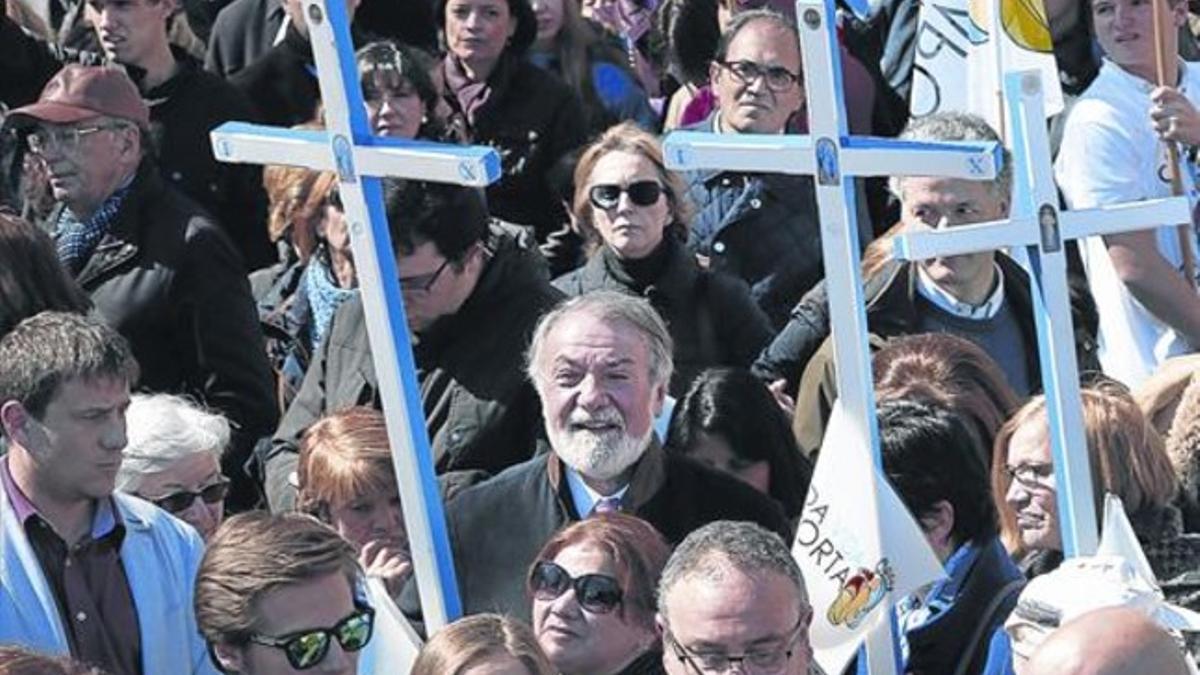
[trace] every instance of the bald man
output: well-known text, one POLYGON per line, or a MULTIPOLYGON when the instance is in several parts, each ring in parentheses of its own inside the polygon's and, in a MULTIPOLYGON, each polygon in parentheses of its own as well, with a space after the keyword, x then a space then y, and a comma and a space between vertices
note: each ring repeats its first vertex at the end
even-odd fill
POLYGON ((1170 635, 1142 613, 1128 608, 1105 608, 1086 613, 1070 621, 1057 630, 1035 651, 1020 675, 1139 675, 1150 673, 1157 675, 1188 675, 1188 669, 1180 646, 1170 635))

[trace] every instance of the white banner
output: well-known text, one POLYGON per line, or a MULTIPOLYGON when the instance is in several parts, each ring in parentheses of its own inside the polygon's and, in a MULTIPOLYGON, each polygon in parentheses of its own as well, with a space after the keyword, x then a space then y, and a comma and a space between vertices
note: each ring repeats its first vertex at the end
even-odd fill
POLYGON ((865 430, 852 429, 839 402, 834 404, 792 551, 802 571, 814 610, 810 639, 816 660, 826 673, 841 673, 869 632, 886 616, 895 601, 918 588, 944 577, 944 570, 928 544, 920 528, 888 482, 874 465, 865 430))
POLYGON ((971 112, 983 117, 1007 139, 1007 129, 1001 129, 1003 74, 1014 71, 1037 70, 1042 72, 1045 112, 1048 118, 1064 110, 1063 97, 1043 0, 927 0, 921 5, 909 111, 916 117, 951 110, 971 112), (1002 17, 998 43, 992 17, 997 14, 1002 17))

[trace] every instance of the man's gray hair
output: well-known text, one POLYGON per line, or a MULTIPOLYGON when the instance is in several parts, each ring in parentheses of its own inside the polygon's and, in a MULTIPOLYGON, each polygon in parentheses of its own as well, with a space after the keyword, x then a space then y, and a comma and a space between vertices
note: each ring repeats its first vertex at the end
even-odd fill
POLYGON ((806 588, 800 569, 783 540, 776 534, 754 523, 728 520, 712 522, 692 532, 679 545, 668 560, 661 577, 657 596, 658 612, 669 621, 666 605, 666 600, 672 588, 683 580, 697 577, 707 580, 719 580, 732 570, 748 576, 758 576, 768 573, 780 574, 793 582, 802 603, 809 603, 806 588))
MULTIPOLYGON (((950 111, 936 113, 913 119, 901 134, 900 139, 916 141, 973 141, 1001 143, 1002 152, 1001 165, 998 169, 996 178, 991 182, 993 196, 1011 204, 1012 178, 1012 165, 1011 154, 1003 144, 997 132, 981 117, 968 113, 950 111)), ((889 190, 903 202, 903 186, 904 176, 891 176, 889 180, 889 190)))
POLYGON ((117 332, 98 319, 76 314, 54 311, 46 311, 24 320, 0 340, 0 405, 16 400, 36 419, 42 418, 48 405, 65 382, 78 379, 116 378, 132 386, 138 380, 139 370, 127 341, 117 332))
POLYGON ((122 463, 116 479, 116 489, 125 492, 137 492, 143 475, 162 471, 176 461, 200 453, 210 453, 219 461, 229 443, 231 432, 229 421, 221 415, 209 412, 182 397, 168 394, 133 395, 126 416, 128 443, 123 452, 122 463))
POLYGON ((567 300, 543 316, 535 329, 527 356, 527 374, 539 392, 544 379, 542 370, 545 357, 542 352, 549 335, 563 319, 580 315, 590 315, 605 323, 624 321, 638 330, 646 344, 649 354, 649 374, 651 382, 656 385, 666 385, 670 380, 673 369, 673 343, 666 324, 651 304, 645 299, 613 291, 594 291, 567 300))

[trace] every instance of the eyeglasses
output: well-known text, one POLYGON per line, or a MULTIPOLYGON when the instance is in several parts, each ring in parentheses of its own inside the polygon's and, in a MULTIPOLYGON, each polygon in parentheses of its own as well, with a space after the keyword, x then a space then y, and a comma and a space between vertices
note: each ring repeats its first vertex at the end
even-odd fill
POLYGON ((626 193, 634 205, 645 207, 657 203, 663 192, 661 184, 653 180, 646 180, 630 183, 627 187, 614 184, 600 184, 592 186, 589 191, 589 201, 595 208, 606 210, 614 208, 618 205, 621 193, 626 193))
POLYGON ((1051 488, 1050 481, 1054 474, 1054 466, 1049 463, 1025 463, 1015 466, 1005 466, 1004 471, 1010 481, 1015 481, 1026 487, 1033 488, 1051 488))
POLYGON ((569 588, 573 588, 577 600, 584 609, 594 614, 604 614, 613 611, 622 601, 623 593, 616 579, 608 575, 596 574, 585 574, 573 579, 561 566, 549 561, 539 561, 532 569, 529 580, 529 586, 534 598, 544 601, 552 601, 561 596, 569 588))
POLYGON ((26 144, 30 151, 38 155, 43 155, 47 152, 54 150, 69 153, 76 152, 84 137, 101 131, 118 129, 124 126, 119 124, 104 124, 91 126, 54 128, 40 127, 30 133, 26 137, 26 144))
POLYGON ((801 634, 804 623, 804 614, 792 630, 786 642, 778 648, 752 651, 748 651, 740 656, 730 656, 726 654, 713 652, 697 653, 680 644, 669 630, 665 631, 665 638, 670 645, 676 658, 686 666, 698 673, 723 673, 728 671, 736 664, 740 665, 744 672, 771 675, 780 672, 791 658, 794 652, 794 645, 801 634))
POLYGON ((433 287, 444 270, 450 263, 450 259, 445 259, 443 263, 432 273, 399 278, 399 284, 402 291, 418 291, 426 293, 433 287))
POLYGON ((373 630, 374 609, 368 606, 362 606, 330 628, 314 629, 279 637, 254 634, 250 636, 249 641, 261 645, 283 650, 290 665, 297 670, 303 670, 318 666, 327 654, 332 640, 336 639, 343 651, 350 652, 357 652, 367 645, 371 638, 373 630))
POLYGON ((738 80, 746 84, 750 84, 758 78, 763 77, 768 88, 776 93, 786 91, 799 82, 799 76, 780 66, 764 66, 749 60, 738 60, 736 61, 718 61, 719 65, 730 71, 738 80))
POLYGON ((219 481, 200 489, 198 492, 180 491, 158 498, 149 499, 150 501, 168 512, 177 513, 185 510, 193 504, 197 497, 209 504, 215 504, 224 500, 228 492, 230 480, 222 475, 219 481))

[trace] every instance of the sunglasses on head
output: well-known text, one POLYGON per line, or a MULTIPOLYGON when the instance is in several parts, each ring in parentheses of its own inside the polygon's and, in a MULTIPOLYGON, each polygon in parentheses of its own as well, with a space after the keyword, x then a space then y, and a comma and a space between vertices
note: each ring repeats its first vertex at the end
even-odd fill
POLYGON ((173 513, 184 511, 192 505, 197 497, 209 504, 215 504, 224 500, 228 492, 229 484, 229 479, 222 476, 220 481, 203 488, 199 492, 180 491, 150 501, 166 511, 173 513))
POLYGON ((594 207, 604 210, 615 208, 619 202, 620 196, 623 192, 628 195, 631 202, 638 206, 649 206, 657 203, 663 192, 661 184, 654 180, 643 180, 624 186, 613 184, 600 184, 592 186, 589 191, 589 200, 594 207))
POLYGON ((585 609, 595 614, 609 613, 622 602, 623 593, 616 579, 608 575, 588 574, 573 578, 560 565, 547 561, 539 561, 532 569, 529 581, 530 590, 536 599, 549 602, 559 597, 569 588, 573 588, 578 603, 585 609))
POLYGON ((300 670, 308 669, 319 665, 328 653, 332 640, 336 639, 344 652, 356 652, 364 648, 371 639, 373 629, 374 609, 368 606, 362 606, 330 628, 313 629, 279 637, 252 634, 248 640, 253 643, 282 650, 293 669, 300 670))

